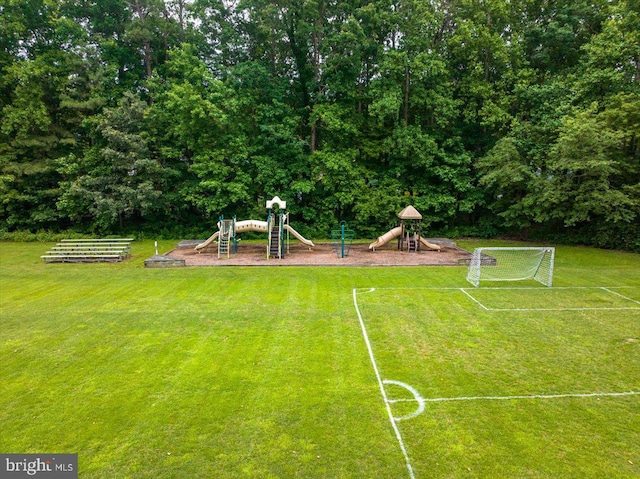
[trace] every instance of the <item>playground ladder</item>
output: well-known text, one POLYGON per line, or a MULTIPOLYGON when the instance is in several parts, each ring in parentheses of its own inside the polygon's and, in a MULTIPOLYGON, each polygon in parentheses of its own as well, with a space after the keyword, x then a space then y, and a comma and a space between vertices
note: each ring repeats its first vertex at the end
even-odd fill
POLYGON ((269 252, 270 256, 275 256, 280 257, 280 231, 278 227, 274 227, 271 231, 270 248, 269 252))
POLYGON ((267 221, 269 226, 269 241, 267 251, 267 259, 273 256, 282 259, 284 256, 284 236, 283 234, 285 226, 286 216, 283 209, 286 204, 282 207, 283 211, 279 213, 274 213, 270 208, 267 221))
POLYGON ((218 260, 220 256, 226 254, 228 258, 230 254, 230 239, 233 228, 233 220, 223 220, 221 223, 220 232, 218 240, 218 260))

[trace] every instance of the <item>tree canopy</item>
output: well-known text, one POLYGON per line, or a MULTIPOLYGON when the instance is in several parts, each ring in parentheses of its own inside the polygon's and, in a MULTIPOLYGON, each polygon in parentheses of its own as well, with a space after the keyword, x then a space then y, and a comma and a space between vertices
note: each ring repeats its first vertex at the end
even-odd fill
POLYGON ((213 229, 219 214, 261 219, 265 200, 277 195, 286 200, 296 223, 307 236, 324 237, 343 219, 363 237, 374 237, 394 223, 396 212, 411 203, 423 214, 426 231, 453 234, 517 234, 640 251, 640 2, 636 0, 380 0, 333 2, 325 0, 103 0, 0 0, 0 230, 74 230, 99 234, 138 231, 159 234, 203 234, 213 229))

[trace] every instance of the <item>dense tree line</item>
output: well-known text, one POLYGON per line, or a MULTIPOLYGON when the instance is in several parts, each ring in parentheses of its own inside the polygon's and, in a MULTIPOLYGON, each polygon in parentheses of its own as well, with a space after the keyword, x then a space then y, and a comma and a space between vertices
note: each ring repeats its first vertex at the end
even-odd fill
POLYGON ((569 238, 601 246, 640 249, 640 0, 293 0, 0 0, 0 230, 75 230, 100 234, 137 230, 176 235, 209 232, 222 212, 242 219, 265 217, 264 201, 277 194, 287 201, 297 227, 310 236, 325 237, 340 220, 347 220, 361 237, 374 237, 394 222, 395 213, 410 203, 423 213, 428 231, 484 235, 510 233, 569 238))

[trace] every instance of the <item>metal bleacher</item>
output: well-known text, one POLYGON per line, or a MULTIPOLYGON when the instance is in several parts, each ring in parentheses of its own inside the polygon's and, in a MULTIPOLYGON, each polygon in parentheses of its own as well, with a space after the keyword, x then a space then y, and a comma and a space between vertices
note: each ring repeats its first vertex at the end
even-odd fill
POLYGON ((131 255, 131 243, 134 238, 118 238, 114 239, 65 239, 58 243, 43 255, 41 257, 46 263, 59 262, 119 262, 127 258, 131 255))

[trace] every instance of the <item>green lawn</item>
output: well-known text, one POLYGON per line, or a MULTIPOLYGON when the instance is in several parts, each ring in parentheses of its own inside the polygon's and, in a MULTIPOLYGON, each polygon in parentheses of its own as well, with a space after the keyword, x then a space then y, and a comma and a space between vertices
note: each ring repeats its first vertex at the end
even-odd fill
MULTIPOLYGON (((529 289, 497 290, 501 283, 477 290, 465 282, 465 267, 342 268, 248 267, 145 269, 142 261, 153 254, 153 241, 133 243, 133 259, 117 264, 44 264, 39 257, 50 245, 34 243, 0 243, 0 453, 78 452, 81 478, 182 478, 206 477, 410 478, 407 461, 416 478, 558 478, 639 477, 640 471, 640 395, 577 396, 581 394, 640 392, 640 255, 583 248, 557 248, 554 290, 529 289), (424 413, 395 423, 406 452, 404 456, 385 404, 354 303, 354 290, 381 380, 398 380, 416 389, 427 402, 424 413), (551 398, 432 400, 536 395, 564 396, 551 398), (458 288, 463 288, 488 309, 484 309, 458 288), (529 311, 540 305, 551 310, 529 311)), ((408 399, 389 405, 394 417, 410 414, 417 405, 404 387, 386 384, 387 399, 408 399)), ((159 250, 167 251, 176 242, 163 242, 159 250)), ((461 244, 472 249, 478 241, 461 244)))

